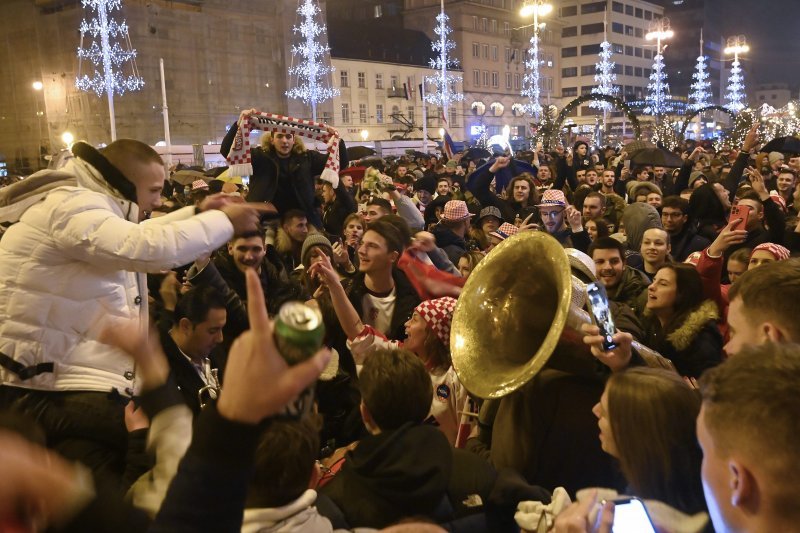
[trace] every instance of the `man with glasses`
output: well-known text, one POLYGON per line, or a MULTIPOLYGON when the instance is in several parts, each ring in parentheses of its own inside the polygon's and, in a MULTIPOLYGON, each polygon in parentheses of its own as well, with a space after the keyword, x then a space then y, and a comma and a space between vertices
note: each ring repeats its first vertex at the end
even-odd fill
POLYGON ((709 240, 699 235, 691 229, 687 214, 689 202, 678 196, 668 196, 663 199, 661 218, 663 228, 669 233, 672 246, 672 256, 677 262, 682 262, 694 252, 703 250, 711 244, 709 240))
POLYGON ((566 197, 562 191, 550 189, 544 192, 542 196, 542 203, 537 206, 542 220, 545 231, 555 238, 566 248, 575 248, 586 253, 591 243, 591 239, 583 227, 581 212, 574 207, 567 204, 566 197))

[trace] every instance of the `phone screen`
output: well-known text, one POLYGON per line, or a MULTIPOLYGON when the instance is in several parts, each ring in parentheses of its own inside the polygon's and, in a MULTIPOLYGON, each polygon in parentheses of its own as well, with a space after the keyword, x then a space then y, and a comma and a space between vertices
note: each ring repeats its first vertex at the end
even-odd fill
POLYGON ((644 505, 640 499, 636 498, 627 498, 623 499, 615 500, 614 515, 614 519, 612 529, 613 533, 655 533, 655 529, 644 505))
POLYGON ((607 294, 603 285, 598 283, 589 283, 587 286, 587 293, 594 322, 600 329, 600 335, 603 336, 603 346, 606 351, 611 350, 617 347, 612 338, 616 330, 609 307, 607 294))

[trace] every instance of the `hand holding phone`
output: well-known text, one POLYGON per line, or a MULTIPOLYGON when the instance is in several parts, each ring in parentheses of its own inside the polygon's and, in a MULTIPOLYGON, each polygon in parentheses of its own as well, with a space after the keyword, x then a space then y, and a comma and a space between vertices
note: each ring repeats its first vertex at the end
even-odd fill
POLYGON ((650 518, 643 501, 638 498, 632 497, 630 498, 622 498, 614 500, 614 517, 612 529, 612 533, 656 533, 656 530, 650 518))
POLYGON ((729 217, 729 224, 731 224, 731 230, 745 230, 748 223, 750 211, 749 207, 745 207, 737 205, 731 206, 731 211, 729 217))
POLYGON ((602 284, 594 282, 587 284, 586 289, 593 322, 600 330, 600 335, 604 338, 602 343, 604 351, 610 351, 616 348, 617 344, 613 340, 613 336, 616 330, 609 307, 607 294, 605 288, 602 284))

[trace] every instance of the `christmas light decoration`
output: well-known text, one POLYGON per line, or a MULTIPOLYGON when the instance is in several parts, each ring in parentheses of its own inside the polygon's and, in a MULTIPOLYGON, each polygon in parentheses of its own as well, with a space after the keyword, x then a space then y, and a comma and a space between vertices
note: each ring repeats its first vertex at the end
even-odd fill
MULTIPOLYGON (((611 44, 607 41, 603 41, 600 46, 599 60, 595 65, 596 73, 594 78, 597 86, 592 88, 591 93, 600 95, 617 96, 618 92, 618 88, 613 84, 616 80, 616 74, 614 73, 615 63, 611 59, 613 53, 611 44)), ((608 111, 614 107, 609 102, 603 101, 590 101, 589 107, 608 111)))
POLYGON ((144 81, 139 74, 135 61, 137 55, 130 42, 126 21, 118 22, 111 17, 112 11, 121 9, 121 0, 82 0, 82 7, 91 9, 97 15, 90 21, 83 19, 80 25, 81 43, 77 51, 79 61, 78 74, 75 84, 79 90, 95 92, 99 97, 105 92, 108 98, 112 141, 116 139, 116 134, 113 97, 115 93, 121 95, 128 91, 135 91, 144 87, 144 81), (92 63, 95 67, 93 75, 81 74, 83 59, 92 63), (120 70, 124 64, 130 62, 132 73, 126 76, 120 70), (92 40, 91 45, 87 48, 82 47, 85 35, 90 35, 92 40))
POLYGON ((662 115, 671 111, 671 107, 668 103, 669 93, 669 86, 667 82, 667 76, 663 59, 663 55, 657 54, 655 57, 652 71, 648 85, 648 93, 646 97, 646 106, 643 112, 655 116, 662 115))
POLYGON ((740 111, 745 108, 745 88, 743 75, 739 60, 736 58, 732 64, 731 73, 728 82, 726 95, 727 107, 735 113, 740 111))
POLYGON ((539 23, 539 17, 546 15, 552 11, 552 5, 545 3, 540 0, 527 0, 520 11, 520 15, 524 17, 534 14, 533 33, 530 40, 530 45, 525 62, 525 72, 522 82, 521 96, 527 97, 528 101, 525 107, 526 112, 530 113, 538 123, 540 119, 543 109, 539 101, 541 92, 539 67, 541 63, 539 56, 539 29, 545 25, 539 23))
POLYGON ((724 51, 725 54, 734 54, 734 59, 732 65, 726 93, 727 107, 736 114, 746 107, 746 100, 744 79, 739 58, 739 54, 748 52, 749 48, 744 35, 738 35, 727 39, 727 46, 724 51))
POLYGON ((657 44, 656 53, 648 87, 648 93, 646 97, 646 105, 644 112, 651 115, 660 116, 672 111, 672 107, 668 101, 669 97, 669 87, 665 70, 662 41, 673 37, 674 33, 670 28, 669 19, 663 18, 654 22, 651 29, 646 36, 647 40, 657 39, 657 44))
POLYGON ((442 107, 442 113, 444 117, 448 117, 448 109, 451 103, 463 101, 465 95, 457 90, 457 86, 462 80, 461 76, 448 71, 448 69, 458 67, 458 60, 449 56, 457 44, 448 38, 452 30, 449 25, 449 18, 444 11, 444 4, 442 0, 440 13, 436 17, 437 22, 434 31, 438 38, 432 42, 432 50, 437 54, 429 63, 431 69, 438 71, 437 75, 424 77, 426 82, 435 85, 435 89, 425 92, 424 98, 426 102, 442 107))
POLYGON ((530 46, 525 63, 526 71, 523 77, 521 95, 528 98, 528 102, 525 106, 527 112, 531 114, 537 121, 539 120, 543 109, 539 101, 540 97, 540 78, 539 67, 540 63, 538 51, 538 31, 534 33, 530 40, 530 46))
POLYGON ((689 95, 690 104, 688 105, 689 110, 694 111, 710 106, 711 91, 710 93, 711 83, 708 81, 709 75, 706 64, 707 58, 702 55, 698 56, 694 74, 693 75, 694 82, 690 86, 691 91, 689 95))
POLYGON ((299 44, 292 45, 291 50, 293 62, 289 69, 289 74, 297 79, 297 84, 286 91, 286 97, 301 100, 304 104, 312 106, 312 120, 317 122, 317 105, 340 94, 338 89, 327 84, 327 77, 335 70, 329 63, 329 57, 330 49, 328 45, 320 41, 319 37, 326 35, 326 26, 315 21, 321 11, 315 0, 300 0, 297 12, 302 19, 299 25, 293 26, 293 32, 301 37, 299 44), (298 57, 298 63, 294 64, 294 57, 298 57))

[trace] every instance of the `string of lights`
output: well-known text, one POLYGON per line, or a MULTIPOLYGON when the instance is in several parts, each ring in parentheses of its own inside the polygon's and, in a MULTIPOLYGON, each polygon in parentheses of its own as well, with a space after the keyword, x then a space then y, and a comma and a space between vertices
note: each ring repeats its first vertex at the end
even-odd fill
POLYGON ((458 60, 450 56, 456 45, 449 37, 452 30, 449 24, 449 18, 444 11, 443 1, 441 10, 436 19, 437 23, 433 31, 439 37, 432 42, 432 49, 436 56, 429 61, 430 68, 437 71, 436 75, 425 77, 426 84, 431 84, 435 86, 434 90, 425 90, 424 101, 442 108, 445 117, 447 117, 447 110, 451 103, 463 101, 465 96, 456 88, 462 81, 462 76, 452 73, 449 69, 458 68, 458 60))
POLYGON ((290 66, 289 74, 295 77, 297 83, 286 91, 286 97, 300 100, 312 108, 312 120, 316 122, 317 118, 317 105, 340 94, 338 89, 327 84, 327 78, 334 71, 334 67, 329 64, 330 47, 322 42, 317 38, 326 34, 326 26, 317 22, 317 17, 321 11, 315 0, 302 0, 297 11, 301 18, 301 22, 293 28, 293 32, 301 37, 300 42, 291 47, 292 58, 298 58, 298 62, 290 66))
MULTIPOLYGON (((599 60, 595 65, 596 73, 594 78, 597 85, 590 91, 593 94, 612 96, 617 96, 619 88, 615 86, 616 76, 614 72, 615 62, 611 60, 613 54, 612 45, 607 41, 603 41, 600 46, 599 60)), ((589 107, 609 111, 614 107, 609 102, 596 100, 589 103, 589 107)))

